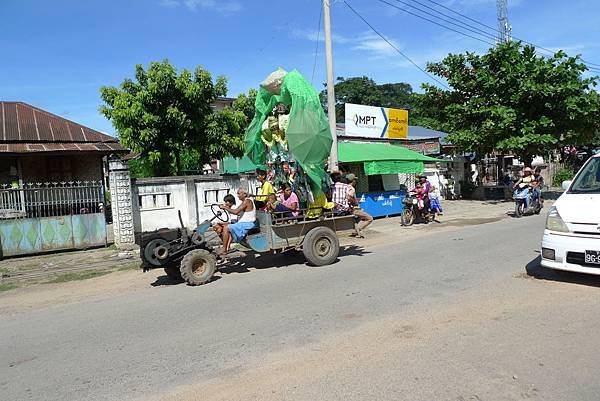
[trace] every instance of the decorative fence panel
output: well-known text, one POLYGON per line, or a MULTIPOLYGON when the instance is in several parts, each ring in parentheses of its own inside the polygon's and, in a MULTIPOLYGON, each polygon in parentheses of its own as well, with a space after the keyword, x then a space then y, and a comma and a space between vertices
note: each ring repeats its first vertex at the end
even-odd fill
POLYGON ((106 244, 106 227, 104 209, 104 194, 102 182, 91 182, 75 182, 27 184, 17 188, 5 186, 0 189, 0 244, 3 257, 59 250, 87 248, 106 244))

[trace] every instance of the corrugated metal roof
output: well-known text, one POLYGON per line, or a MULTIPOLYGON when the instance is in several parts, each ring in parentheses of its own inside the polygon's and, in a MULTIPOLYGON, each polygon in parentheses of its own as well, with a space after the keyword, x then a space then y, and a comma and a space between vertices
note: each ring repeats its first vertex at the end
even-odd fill
POLYGON ((102 152, 108 153, 115 152, 126 152, 127 150, 120 145, 116 138, 112 137, 59 116, 22 102, 14 102, 0 101, 0 152, 20 153, 39 152, 71 151, 102 152))
POLYGON ((0 143, 0 153, 25 153, 48 152, 84 152, 121 153, 125 151, 118 143, 41 143, 0 143))

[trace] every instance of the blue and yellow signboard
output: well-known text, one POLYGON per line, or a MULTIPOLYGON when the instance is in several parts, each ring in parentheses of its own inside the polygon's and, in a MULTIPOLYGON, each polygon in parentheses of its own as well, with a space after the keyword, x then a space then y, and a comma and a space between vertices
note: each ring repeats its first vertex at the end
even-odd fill
POLYGON ((406 110, 368 106, 345 103, 345 135, 349 136, 379 138, 404 139, 408 137, 408 111, 406 110))

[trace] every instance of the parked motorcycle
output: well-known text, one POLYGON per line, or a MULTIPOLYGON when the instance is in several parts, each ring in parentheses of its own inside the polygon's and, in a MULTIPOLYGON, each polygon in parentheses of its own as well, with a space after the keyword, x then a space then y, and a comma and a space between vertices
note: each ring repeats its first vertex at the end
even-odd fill
POLYGON ((515 201, 515 211, 514 213, 515 217, 520 217, 525 215, 538 214, 540 213, 543 207, 543 203, 540 197, 533 199, 533 192, 531 188, 527 186, 523 188, 518 188, 514 191, 513 198, 515 201), (529 208, 525 208, 526 200, 528 200, 529 208))
POLYGON ((433 221, 434 215, 430 210, 426 210, 420 211, 418 207, 418 201, 415 195, 408 192, 403 200, 404 208, 401 215, 401 224, 404 226, 409 226, 413 224, 418 221, 426 223, 433 221))

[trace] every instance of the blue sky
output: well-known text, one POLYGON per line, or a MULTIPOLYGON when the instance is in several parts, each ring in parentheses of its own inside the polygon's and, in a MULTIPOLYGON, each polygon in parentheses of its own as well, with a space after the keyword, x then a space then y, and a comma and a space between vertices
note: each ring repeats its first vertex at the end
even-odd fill
MULTIPOLYGON (((191 69, 200 64, 216 75, 226 75, 229 81, 229 95, 234 96, 255 86, 276 67, 297 68, 311 81, 314 61, 321 0, 0 0, 0 14, 3 20, 0 47, 4 50, 0 66, 0 99, 24 101, 101 131, 114 134, 113 126, 97 112, 101 102, 98 89, 102 85, 118 85, 124 78, 133 76, 134 64, 167 58, 177 67, 191 69)), ((550 49, 564 49, 570 54, 582 53, 586 60, 600 65, 600 2, 585 0, 508 0, 510 21, 514 35, 550 49)), ((332 22, 334 37, 335 76, 367 75, 379 82, 408 82, 416 89, 429 78, 404 59, 370 31, 341 1, 332 0, 332 22)), ((438 61, 450 52, 485 51, 488 45, 446 30, 374 0, 349 0, 347 1, 422 68, 427 61, 438 61)), ((462 13, 496 27, 495 0, 436 0, 462 13)), ((319 91, 325 79, 323 44, 320 40, 314 82, 319 91)), ((426 0, 418 0, 424 4, 434 5, 426 0)))

